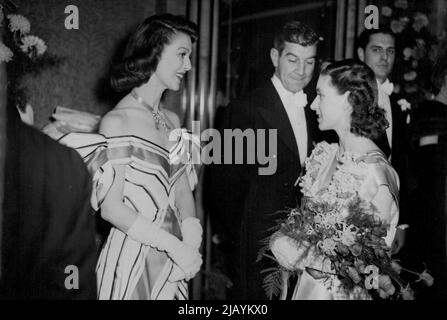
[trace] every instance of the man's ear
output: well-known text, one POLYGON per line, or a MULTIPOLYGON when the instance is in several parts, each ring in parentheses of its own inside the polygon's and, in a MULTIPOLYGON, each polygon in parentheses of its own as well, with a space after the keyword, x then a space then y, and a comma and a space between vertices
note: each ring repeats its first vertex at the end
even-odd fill
POLYGON ((278 67, 279 61, 279 51, 277 49, 273 48, 271 48, 270 55, 272 62, 273 66, 276 68, 278 67))
POLYGON ((364 55, 365 53, 363 48, 359 47, 357 50, 358 57, 363 63, 364 61, 365 56, 364 55))

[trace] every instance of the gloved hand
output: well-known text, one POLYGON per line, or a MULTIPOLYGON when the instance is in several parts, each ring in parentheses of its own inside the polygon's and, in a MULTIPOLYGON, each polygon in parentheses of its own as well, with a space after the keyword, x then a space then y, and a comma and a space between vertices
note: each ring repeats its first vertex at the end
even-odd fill
POLYGON ((198 250, 200 249, 201 244, 202 240, 203 230, 199 219, 194 217, 187 217, 189 218, 185 218, 182 222, 181 229, 183 240, 185 243, 198 250))
MULTIPOLYGON (((201 225, 200 220, 194 217, 188 217, 183 220, 181 227, 183 242, 194 249, 198 251, 200 247, 202 240, 203 230, 201 225)), ((174 265, 173 270, 169 278, 170 282, 179 281, 183 279, 188 281, 195 276, 195 272, 190 278, 178 265, 174 265)), ((196 273, 200 270, 202 262, 200 259, 200 264, 196 273)))
POLYGON ((271 238, 270 245, 270 249, 280 265, 289 270, 294 270, 299 269, 304 270, 306 266, 311 266, 313 261, 311 261, 315 258, 315 251, 314 247, 307 242, 298 243, 296 240, 277 231, 271 238))
POLYGON ((140 214, 127 232, 130 238, 134 239, 136 241, 163 251, 166 251, 168 255, 183 272, 184 274, 184 278, 189 279, 193 277, 200 269, 202 262, 201 256, 197 249, 195 249, 181 241, 177 238, 163 229, 162 229, 140 214))

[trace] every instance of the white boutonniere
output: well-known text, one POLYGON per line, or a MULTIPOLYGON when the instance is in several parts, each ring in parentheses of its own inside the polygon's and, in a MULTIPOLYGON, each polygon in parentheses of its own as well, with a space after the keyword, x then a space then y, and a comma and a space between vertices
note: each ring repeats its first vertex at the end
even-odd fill
POLYGON ((405 99, 401 99, 397 102, 400 106, 402 111, 405 112, 411 110, 411 104, 405 99))
MULTIPOLYGON (((396 102, 400 105, 402 112, 407 112, 411 110, 411 104, 405 99, 401 99, 396 102)), ((407 114, 406 123, 409 124, 411 120, 410 115, 409 113, 407 114)))

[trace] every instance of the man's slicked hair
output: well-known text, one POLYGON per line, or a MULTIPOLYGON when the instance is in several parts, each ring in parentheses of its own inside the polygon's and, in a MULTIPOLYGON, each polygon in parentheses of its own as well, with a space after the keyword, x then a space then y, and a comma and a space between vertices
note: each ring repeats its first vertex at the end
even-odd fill
POLYGON ((275 35, 274 40, 274 48, 278 50, 279 54, 281 54, 285 46, 285 42, 295 43, 305 47, 319 44, 320 38, 313 29, 306 24, 299 21, 289 21, 284 24, 275 35))

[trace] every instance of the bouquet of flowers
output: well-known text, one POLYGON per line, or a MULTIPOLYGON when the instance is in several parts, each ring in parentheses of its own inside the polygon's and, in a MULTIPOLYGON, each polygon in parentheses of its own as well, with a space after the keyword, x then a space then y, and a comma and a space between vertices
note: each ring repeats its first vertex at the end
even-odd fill
POLYGON ((378 296, 384 299, 414 299, 414 294, 409 283, 402 278, 403 271, 420 276, 418 280, 429 286, 433 283, 433 277, 426 271, 419 274, 402 267, 399 262, 391 258, 390 249, 386 244, 384 238, 387 233, 388 225, 378 218, 376 214, 377 210, 374 206, 357 196, 351 199, 345 207, 345 212, 340 212, 338 204, 325 201, 316 202, 304 197, 301 208, 292 209, 285 220, 280 221, 265 247, 259 253, 258 260, 265 256, 278 262, 278 267, 265 270, 262 272, 270 272, 264 280, 264 288, 269 298, 278 294, 282 285, 281 274, 285 272, 298 272, 305 270, 316 279, 325 279, 324 283, 331 291, 343 299, 366 299, 378 296), (272 251, 275 256, 267 254, 268 250, 272 251))

